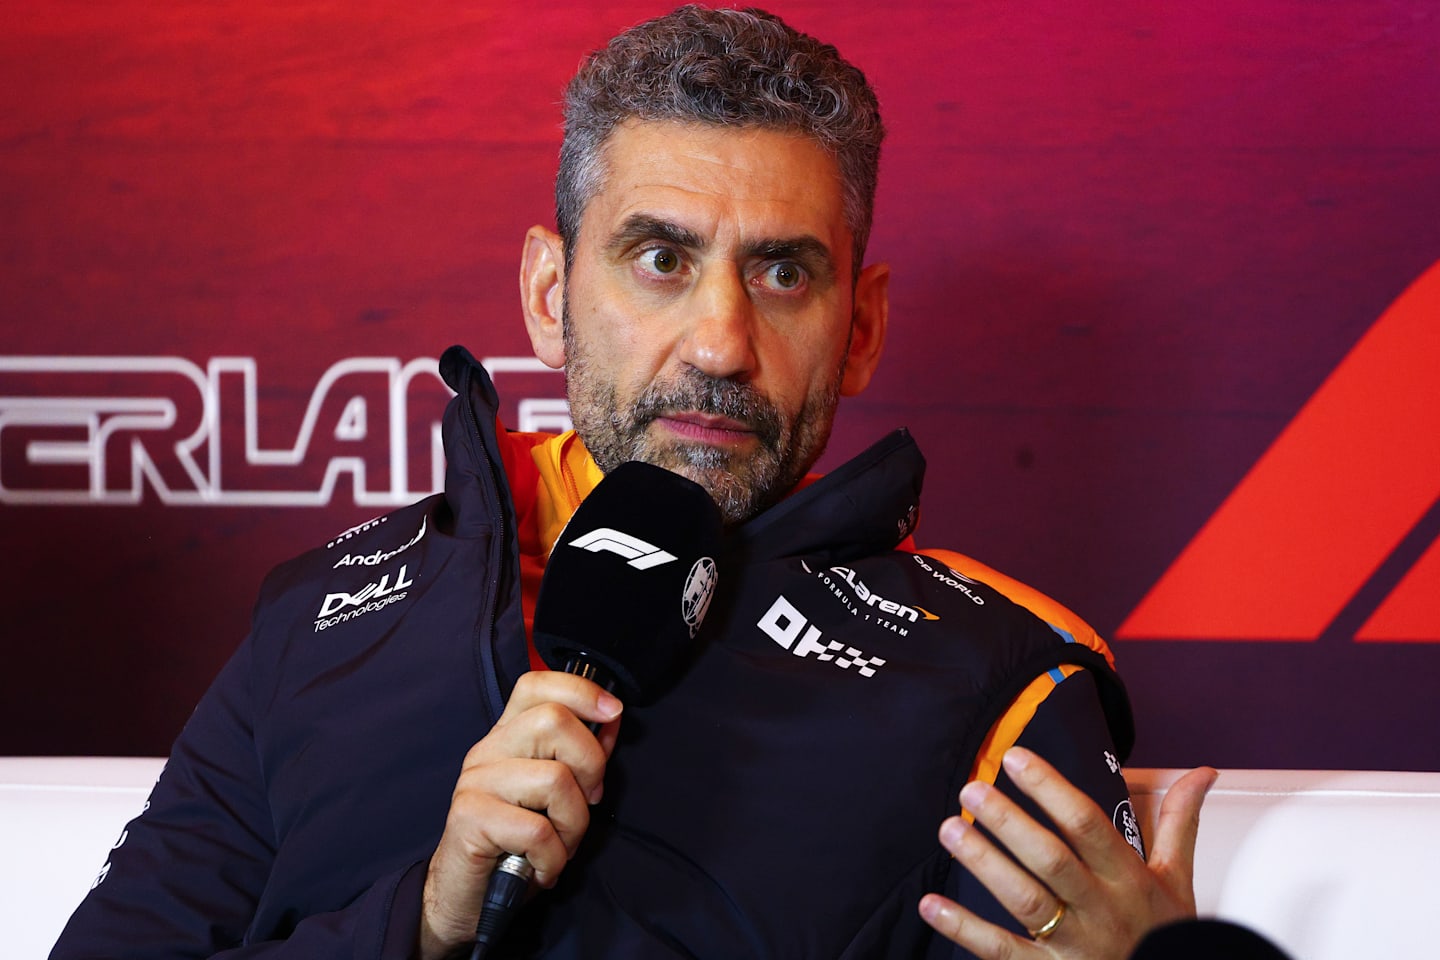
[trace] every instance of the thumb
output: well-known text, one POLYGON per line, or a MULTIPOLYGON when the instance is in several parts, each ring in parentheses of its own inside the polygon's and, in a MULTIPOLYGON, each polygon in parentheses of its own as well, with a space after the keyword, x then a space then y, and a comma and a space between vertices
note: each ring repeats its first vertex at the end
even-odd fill
POLYGON ((1193 885, 1194 853, 1198 834, 1200 809, 1204 799, 1220 774, 1214 768, 1202 767, 1188 772, 1168 789, 1163 799, 1159 813, 1155 840, 1150 861, 1157 871, 1186 878, 1187 890, 1193 885))

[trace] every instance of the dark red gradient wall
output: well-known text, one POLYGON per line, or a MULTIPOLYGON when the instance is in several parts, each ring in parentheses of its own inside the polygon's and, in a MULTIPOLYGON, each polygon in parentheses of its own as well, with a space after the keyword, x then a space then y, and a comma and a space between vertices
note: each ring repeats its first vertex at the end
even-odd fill
MULTIPOLYGON (((794 0, 773 9, 842 48, 875 82, 890 129, 870 257, 894 266, 892 339, 875 385, 842 408, 830 465, 901 423, 912 428, 931 460, 919 539, 970 553, 1058 597, 1112 636, 1138 710, 1137 764, 1440 769, 1435 681, 1440 670, 1440 73, 1440 10, 1427 0, 1250 0, 1179 6, 1134 0, 875 4, 794 0)), ((430 428, 445 395, 424 361, 456 341, 491 359, 513 423, 553 423, 561 378, 528 368, 515 287, 522 232, 550 219, 560 91, 583 51, 667 4, 338 3, 67 2, 7 9, 0 63, 0 753, 162 753, 244 630, 255 589, 268 566, 430 488, 434 464, 430 428)))

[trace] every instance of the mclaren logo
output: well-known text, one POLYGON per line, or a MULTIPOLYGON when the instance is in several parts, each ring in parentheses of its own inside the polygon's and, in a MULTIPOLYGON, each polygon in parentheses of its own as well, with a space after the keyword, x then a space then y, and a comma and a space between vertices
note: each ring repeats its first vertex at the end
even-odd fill
POLYGON ((851 568, 840 566, 815 571, 802 560, 801 565, 806 572, 815 575, 835 597, 843 602, 851 614, 903 635, 909 635, 904 625, 928 621, 938 621, 940 617, 922 607, 906 605, 886 598, 872 590, 851 568))
POLYGON ((568 546, 577 547, 592 552, 610 552, 625 558, 630 566, 643 570, 659 566, 677 559, 674 555, 636 537, 611 528, 596 528, 569 542, 568 546))
POLYGON ((930 621, 939 620, 938 616, 921 607, 905 605, 885 598, 874 592, 856 575, 855 571, 849 568, 836 566, 829 569, 851 587, 856 597, 867 606, 893 616, 908 620, 913 623, 922 620, 930 621))

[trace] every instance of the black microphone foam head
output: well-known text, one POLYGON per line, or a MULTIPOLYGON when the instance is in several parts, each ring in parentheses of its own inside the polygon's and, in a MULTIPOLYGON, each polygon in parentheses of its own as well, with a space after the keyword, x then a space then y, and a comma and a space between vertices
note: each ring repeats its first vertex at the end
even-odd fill
POLYGON ((694 651, 695 639, 717 582, 722 520, 717 505, 700 485, 668 470, 638 461, 626 463, 611 471, 581 504, 556 541, 548 560, 537 600, 533 626, 536 649, 549 667, 559 669, 579 654, 609 671, 623 701, 641 703, 652 701, 680 676, 694 651))

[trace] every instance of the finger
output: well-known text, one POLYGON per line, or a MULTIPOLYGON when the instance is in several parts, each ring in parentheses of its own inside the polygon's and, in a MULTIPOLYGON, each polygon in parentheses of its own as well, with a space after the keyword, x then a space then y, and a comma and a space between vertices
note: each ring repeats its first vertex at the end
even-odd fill
POLYGON ((1033 943, 1023 940, 1011 933, 980 918, 955 902, 932 892, 923 896, 918 906, 921 918, 943 936, 969 951, 981 960, 1008 960, 1012 958, 1036 957, 1042 955, 1033 943))
POLYGON ((1186 877, 1193 876, 1194 856, 1198 832, 1201 805, 1220 774, 1212 768, 1204 767, 1189 771, 1167 790, 1161 804, 1150 861, 1154 868, 1186 877))
POLYGON ((1038 929, 1056 914, 1057 897, 984 836, 981 831, 968 824, 960 817, 951 817, 942 823, 939 834, 941 843, 962 866, 990 891, 1000 905, 1028 930, 1038 929))
POLYGON ((618 740, 621 720, 617 719, 602 725, 596 736, 606 757, 611 757, 618 740))
POLYGON ((506 853, 523 854, 536 870, 538 881, 547 886, 573 855, 589 825, 589 806, 569 770, 558 762, 516 759, 463 774, 453 798, 445 832, 459 838, 469 856, 494 859, 506 853))
POLYGON ((422 938, 427 935, 451 947, 473 935, 483 895, 499 858, 508 852, 521 852, 536 868, 536 883, 552 886, 568 857, 564 846, 546 818, 535 812, 504 803, 493 796, 480 795, 463 797, 457 795, 451 806, 443 834, 429 864, 424 889, 422 938))
POLYGON ((1112 818, 1086 794, 1076 787, 1037 754, 1022 747, 1011 747, 1002 760, 1005 771, 1020 790, 1033 799, 1052 821, 1073 850, 1093 874, 1107 878, 1129 876, 1140 864, 1134 851, 1115 828, 1112 818))
POLYGON ((563 705, 586 722, 606 723, 619 717, 623 707, 619 699, 590 680, 560 671, 533 670, 521 675, 516 683, 500 719, 500 724, 541 703, 551 702, 563 705))
MULTIPOLYGON (((1094 886, 1087 868, 1064 841, 1032 818, 1014 802, 991 784, 977 781, 965 785, 960 794, 961 805, 1001 843, 1006 847, 1015 858, 1060 899, 1072 903, 1082 902, 1094 886)), ((1040 920, 1042 924, 1053 912, 1054 903, 1040 920)))
MULTIPOLYGON (((493 765, 515 758, 523 758, 558 761, 569 768, 590 802, 598 802, 602 795, 604 771, 610 752, 589 729, 585 721, 564 704, 551 701, 542 701, 508 717, 503 724, 499 724, 467 753, 462 770, 493 765)), ((611 749, 615 732, 611 731, 611 749)))
MULTIPOLYGON (((453 803, 477 802, 477 810, 495 813, 501 812, 491 802, 540 814, 563 844, 566 857, 573 856, 590 824, 590 805, 569 767, 555 760, 530 760, 516 759, 461 776, 453 803)), ((503 845, 503 852, 524 854, 524 849, 503 845)), ((517 818, 519 822, 539 828, 528 818, 517 818)))
POLYGON ((474 851, 495 849, 492 859, 498 860, 508 854, 522 855, 534 869, 534 880, 537 885, 548 888, 556 882, 573 852, 566 844, 553 823, 545 814, 516 805, 504 803, 492 796, 476 805, 477 814, 486 818, 484 840, 474 851))

